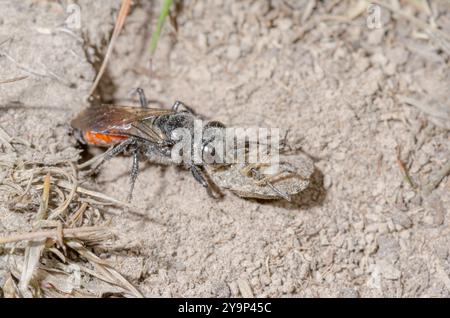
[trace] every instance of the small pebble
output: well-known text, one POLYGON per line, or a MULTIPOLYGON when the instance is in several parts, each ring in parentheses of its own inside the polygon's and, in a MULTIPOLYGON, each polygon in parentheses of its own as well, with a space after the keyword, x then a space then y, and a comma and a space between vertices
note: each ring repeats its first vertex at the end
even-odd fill
POLYGON ((231 45, 233 46, 228 47, 227 52, 227 58, 231 60, 236 60, 240 58, 241 54, 241 50, 239 46, 231 45))

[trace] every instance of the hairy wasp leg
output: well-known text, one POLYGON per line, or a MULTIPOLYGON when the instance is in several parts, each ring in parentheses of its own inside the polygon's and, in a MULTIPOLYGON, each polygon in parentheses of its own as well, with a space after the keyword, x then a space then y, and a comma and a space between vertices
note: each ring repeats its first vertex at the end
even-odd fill
POLYGON ((132 155, 133 155, 133 161, 131 174, 130 179, 130 188, 129 192, 127 196, 127 201, 130 202, 132 197, 132 195, 137 177, 139 172, 139 151, 138 147, 134 147, 132 155))
POLYGON ((171 109, 175 112, 187 111, 192 114, 195 115, 196 115, 196 112, 190 107, 186 105, 182 102, 181 101, 177 101, 172 105, 171 109))
POLYGON ((148 101, 146 97, 143 89, 141 88, 137 88, 136 91, 138 93, 141 107, 146 108, 148 107, 148 101))
POLYGON ((192 174, 196 181, 200 183, 206 190, 209 196, 215 199, 217 199, 221 196, 215 196, 211 188, 212 188, 210 184, 208 183, 199 167, 194 165, 191 165, 190 168, 192 174))
POLYGON ((117 145, 105 152, 97 165, 92 168, 90 172, 88 172, 88 175, 91 175, 97 173, 100 167, 107 161, 116 156, 122 152, 126 150, 127 147, 135 142, 132 138, 130 138, 117 145))
POLYGON ((132 138, 128 138, 130 139, 127 139, 121 143, 118 144, 113 148, 109 151, 106 152, 105 155, 104 159, 105 161, 110 159, 125 151, 128 146, 134 144, 136 141, 132 138))

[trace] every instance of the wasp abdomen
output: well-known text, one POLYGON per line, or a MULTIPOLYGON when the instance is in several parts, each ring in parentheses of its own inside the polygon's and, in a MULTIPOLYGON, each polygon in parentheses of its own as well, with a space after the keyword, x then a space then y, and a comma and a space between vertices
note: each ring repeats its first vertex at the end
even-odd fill
POLYGON ((88 144, 98 146, 109 146, 117 144, 129 138, 128 137, 128 136, 119 135, 115 135, 99 133, 94 131, 87 131, 83 133, 83 138, 88 144))

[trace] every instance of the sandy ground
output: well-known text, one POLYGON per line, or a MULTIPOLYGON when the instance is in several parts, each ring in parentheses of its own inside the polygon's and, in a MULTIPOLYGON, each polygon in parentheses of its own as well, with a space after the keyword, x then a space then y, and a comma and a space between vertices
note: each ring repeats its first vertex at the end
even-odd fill
MULTIPOLYGON (((159 9, 156 1, 136 1, 121 33, 99 90, 103 102, 138 103, 131 91, 141 86, 156 106, 169 107, 176 100, 182 100, 204 115, 234 126, 278 127, 290 130, 289 143, 314 159, 317 169, 314 189, 305 192, 300 203, 275 202, 267 203, 242 199, 230 193, 222 200, 212 200, 187 172, 176 168, 142 164, 133 199, 137 213, 111 207, 106 209, 104 217, 110 220, 117 235, 117 252, 109 256, 116 268, 146 296, 174 296, 341 297, 448 297, 450 293, 450 233, 449 228, 450 178, 446 176, 430 194, 423 190, 448 162, 450 151, 450 75, 449 68, 450 6, 447 1, 428 1, 429 6, 415 7, 404 1, 400 2, 403 17, 381 8, 381 28, 368 28, 365 6, 357 17, 358 1, 269 1, 216 1, 183 1, 177 12, 177 32, 172 24, 166 24, 150 71, 148 47, 150 35, 159 9), (414 17, 442 31, 434 31, 407 17, 414 17), (400 161, 411 175, 412 184, 405 177, 400 161)), ((79 147, 69 132, 68 121, 87 105, 86 98, 110 38, 120 1, 75 1, 81 8, 81 29, 66 27, 68 1, 0 1, 0 127, 11 135, 17 135, 36 144, 36 155, 73 153, 79 147), (9 83, 1 82, 23 76, 27 78, 9 83)), ((130 158, 122 156, 110 160, 86 186, 123 200, 128 189, 130 158)), ((6 202, 0 202, 0 233, 9 233, 26 228, 30 216, 11 212, 6 202)), ((0 287, 8 270, 6 259, 7 249, 0 250, 0 287)))

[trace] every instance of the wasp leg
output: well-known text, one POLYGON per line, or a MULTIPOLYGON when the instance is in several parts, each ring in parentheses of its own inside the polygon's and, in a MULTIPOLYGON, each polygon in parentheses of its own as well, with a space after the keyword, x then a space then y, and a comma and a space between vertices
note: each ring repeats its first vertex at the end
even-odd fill
POLYGON ((200 167, 194 165, 190 165, 190 170, 192 174, 196 181, 200 183, 206 190, 209 196, 215 199, 221 198, 220 197, 220 192, 218 195, 214 195, 214 193, 211 186, 206 179, 200 167))
POLYGON ((141 107, 146 108, 148 107, 148 101, 146 97, 143 89, 141 88, 137 88, 136 91, 138 93, 141 107))
POLYGON ((122 152, 126 150, 127 147, 135 142, 134 140, 130 138, 119 144, 110 149, 104 153, 98 161, 99 161, 87 174, 87 175, 91 175, 96 174, 101 166, 107 161, 116 156, 122 152))
POLYGON ((127 198, 128 202, 130 202, 132 198, 132 194, 134 189, 135 183, 136 180, 139 172, 139 151, 138 147, 135 147, 133 150, 133 162, 131 174, 130 179, 130 189, 127 198))
POLYGON ((175 112, 187 111, 192 114, 195 115, 197 115, 195 111, 190 107, 186 105, 182 102, 181 101, 177 101, 172 105, 171 109, 175 112))
POLYGON ((130 138, 120 143, 109 151, 108 150, 105 154, 105 160, 108 160, 116 156, 126 150, 127 147, 135 143, 135 140, 132 138, 130 138))

